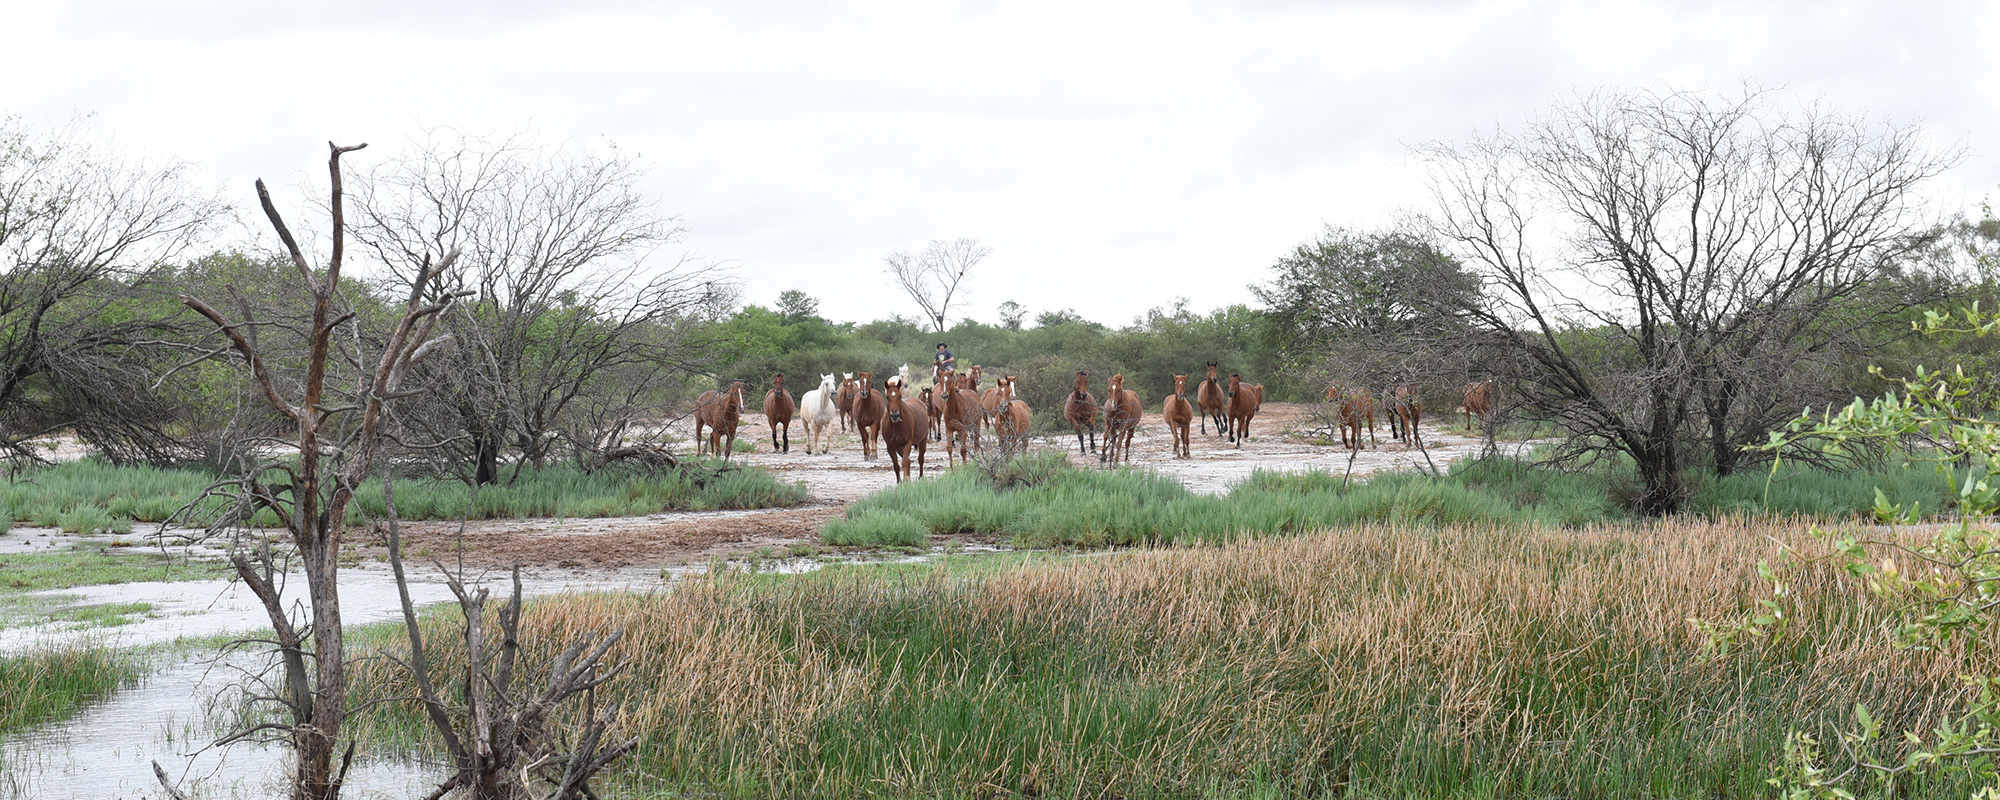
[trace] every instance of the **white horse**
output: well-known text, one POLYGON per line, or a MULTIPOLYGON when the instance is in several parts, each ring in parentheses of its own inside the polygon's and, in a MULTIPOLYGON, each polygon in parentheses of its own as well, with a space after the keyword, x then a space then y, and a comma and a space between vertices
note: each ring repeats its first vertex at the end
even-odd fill
POLYGON ((822 433, 826 434, 826 444, 820 452, 824 454, 830 451, 832 435, 829 429, 837 420, 838 412, 835 402, 835 375, 823 375, 819 387, 806 393, 801 399, 798 411, 800 418, 804 423, 809 437, 808 454, 812 454, 812 444, 818 441, 822 433))
POLYGON ((911 365, 907 362, 901 365, 898 375, 900 379, 900 385, 907 390, 911 385, 912 376, 911 371, 911 365))

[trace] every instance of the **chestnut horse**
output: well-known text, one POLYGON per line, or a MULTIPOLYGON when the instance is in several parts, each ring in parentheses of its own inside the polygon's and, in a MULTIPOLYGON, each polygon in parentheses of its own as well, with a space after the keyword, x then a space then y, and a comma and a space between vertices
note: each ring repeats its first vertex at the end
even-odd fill
POLYGON ((1352 451, 1361 449, 1361 425, 1365 418, 1368 427, 1370 447, 1375 444, 1374 417, 1374 399, 1366 388, 1335 383, 1327 391, 1327 401, 1336 405, 1342 445, 1352 451))
POLYGON ((1390 400, 1388 414, 1392 429, 1392 439, 1408 444, 1421 445, 1420 434, 1417 426, 1420 422, 1422 413, 1422 401, 1419 387, 1413 383, 1404 383, 1393 386, 1389 393, 1390 400))
POLYGON ((1463 404, 1458 410, 1466 414, 1466 426, 1471 429, 1473 416, 1477 415, 1484 424, 1493 412, 1495 380, 1490 377, 1482 381, 1468 384, 1463 389, 1463 404))
POLYGON ((1202 417, 1202 431, 1206 436, 1208 422, 1213 419, 1217 435, 1222 435, 1225 431, 1225 420, 1226 394, 1217 378, 1218 366, 1216 362, 1206 363, 1207 378, 1198 385, 1196 401, 1202 417))
POLYGON ((1016 376, 1008 375, 998 381, 1003 400, 993 418, 994 431, 1004 453, 1026 452, 1030 427, 1030 410, 1027 403, 1014 397, 1016 376))
POLYGON ((1194 407, 1185 396, 1187 375, 1174 375, 1174 393, 1165 399, 1163 409, 1163 416, 1172 438, 1170 448, 1178 458, 1191 458, 1190 443, 1191 426, 1195 415, 1194 407))
POLYGON ((858 372, 856 380, 857 389, 854 399, 852 413, 857 433, 862 443, 865 461, 876 459, 877 444, 881 423, 886 412, 886 403, 881 393, 872 389, 872 372, 858 372))
POLYGON ((883 447, 887 451, 897 482, 901 483, 910 473, 910 451, 914 446, 917 457, 917 477, 923 477, 929 438, 929 418, 927 409, 917 401, 902 397, 903 381, 898 379, 883 393, 887 410, 880 427, 883 447))
POLYGON ((822 375, 819 387, 806 393, 800 400, 799 417, 806 427, 809 437, 808 454, 812 454, 824 434, 825 444, 819 451, 822 455, 830 450, 832 433, 829 429, 837 421, 838 411, 834 401, 836 390, 834 374, 822 375))
POLYGON ((773 386, 764 399, 763 410, 770 428, 774 452, 789 452, 789 427, 797 407, 792 396, 784 387, 784 373, 777 373, 773 378, 773 386), (782 450, 780 447, 779 430, 781 425, 784 429, 782 450))
MULTIPOLYGON (((1007 400, 1003 399, 1006 389, 1007 379, 1004 375, 996 378, 994 387, 980 391, 980 402, 989 424, 994 425, 997 437, 997 427, 1000 421, 999 417, 1006 405, 1007 400)), ((980 370, 979 366, 975 365, 975 371, 980 370)))
POLYGON ((1228 390, 1227 422, 1230 441, 1240 448, 1243 442, 1247 438, 1251 422, 1261 405, 1262 388, 1243 383, 1238 373, 1231 373, 1229 377, 1228 390))
POLYGON ((930 415, 930 428, 933 441, 942 441, 944 433, 944 407, 951 371, 941 364, 934 364, 931 388, 923 396, 923 400, 926 404, 930 415))
POLYGON ((695 415, 694 436, 697 442, 697 456, 702 455, 705 443, 708 455, 722 454, 728 462, 733 452, 733 445, 742 411, 746 404, 744 384, 736 380, 725 391, 709 390, 699 396, 695 415), (702 438, 704 425, 711 428, 707 439, 702 438))
POLYGON ((840 423, 840 431, 846 431, 853 412, 853 403, 857 390, 854 383, 855 373, 845 373, 835 397, 836 407, 840 423))
POLYGON ((980 450, 979 433, 985 415, 977 393, 968 388, 970 382, 968 377, 947 373, 947 385, 951 387, 946 393, 944 418, 947 430, 946 439, 948 466, 952 463, 955 448, 958 463, 969 463, 970 453, 980 450), (970 452, 966 447, 970 438, 970 452))
POLYGON ((1105 446, 1100 452, 1100 462, 1119 463, 1121 457, 1129 463, 1131 443, 1142 417, 1143 412, 1137 393, 1123 388, 1124 378, 1123 374, 1114 374, 1108 383, 1104 406, 1105 422, 1105 446))
POLYGON ((1088 381, 1086 371, 1077 371, 1075 389, 1065 400, 1064 417, 1072 423, 1079 443, 1079 452, 1086 455, 1097 450, 1096 421, 1098 414, 1098 405, 1096 399, 1087 391, 1088 381), (1085 450, 1085 429, 1089 431, 1089 450, 1085 450))

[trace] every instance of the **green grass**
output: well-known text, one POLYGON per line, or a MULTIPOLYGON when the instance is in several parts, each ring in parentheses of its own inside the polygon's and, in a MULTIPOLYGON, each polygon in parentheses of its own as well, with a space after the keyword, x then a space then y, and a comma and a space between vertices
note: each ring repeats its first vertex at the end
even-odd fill
MULTIPOLYGON (((590 474, 565 466, 521 470, 518 478, 481 488, 476 501, 462 481, 402 479, 398 483, 398 509, 406 519, 457 519, 470 508, 472 518, 593 517, 634 516, 673 510, 714 510, 792 506, 811 500, 802 485, 780 482, 765 469, 706 460, 688 463, 686 470, 652 474, 612 468, 590 474)), ((194 470, 115 466, 93 458, 27 471, 0 485, 0 533, 14 521, 75 532, 129 532, 134 522, 161 522, 201 493, 215 478, 210 474, 194 470)), ((383 513, 379 480, 370 480, 360 491, 358 506, 372 516, 383 513)), ((264 511, 251 521, 258 526, 276 526, 276 518, 264 511)))
POLYGON ((1371 522, 1446 524, 1485 522, 1513 525, 1581 525, 1624 516, 1605 496, 1601 483, 1509 462, 1461 467, 1442 480, 1411 473, 1386 474, 1344 486, 1339 474, 1257 472, 1222 496, 1194 495, 1173 479, 1135 470, 1077 470, 1058 452, 1042 451, 988 468, 958 468, 934 479, 906 483, 850 505, 844 518, 831 521, 822 529, 823 542, 841 546, 923 546, 931 535, 970 534, 1002 537, 1016 547, 1097 547, 1111 545, 1222 543, 1246 537, 1294 534, 1327 526, 1371 522))
MULTIPOLYGON (((1087 547, 1230 542, 1245 537, 1289 535, 1322 527, 1368 523, 1472 524, 1572 527, 1634 519, 1614 498, 1620 486, 1634 480, 1612 468, 1568 473, 1513 459, 1493 458, 1461 462, 1441 477, 1412 472, 1385 473, 1346 483, 1339 473, 1257 471, 1221 496, 1196 495, 1169 478, 1134 470, 1077 470, 1060 453, 1044 450, 1019 458, 954 469, 936 478, 905 483, 850 505, 844 518, 828 521, 821 540, 835 546, 922 547, 935 535, 969 534, 998 537, 1017 547, 1087 547)), ((1893 503, 1918 503, 1926 512, 1950 511, 1952 495, 1946 479, 1927 466, 1915 464, 1872 472, 1836 473, 1786 465, 1773 479, 1768 470, 1746 470, 1721 480, 1699 480, 1687 513, 1712 519, 1757 515, 1863 518, 1870 516, 1874 487, 1881 487, 1893 503)))
POLYGON ((139 667, 134 660, 107 648, 86 645, 62 647, 54 650, 0 658, 0 734, 39 723, 68 716, 84 703, 103 696, 125 681, 135 678, 139 667))
POLYGON ((218 561, 178 558, 145 548, 102 548, 93 546, 53 552, 0 554, 0 595, 84 586, 149 581, 205 580, 231 575, 230 567, 218 561))

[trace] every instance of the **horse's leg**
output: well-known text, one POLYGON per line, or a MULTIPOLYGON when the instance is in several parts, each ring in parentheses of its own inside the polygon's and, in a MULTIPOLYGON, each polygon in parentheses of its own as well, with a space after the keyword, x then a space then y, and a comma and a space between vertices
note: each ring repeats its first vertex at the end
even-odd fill
POLYGON ((788 420, 784 425, 784 447, 783 452, 789 454, 789 427, 790 423, 788 420))

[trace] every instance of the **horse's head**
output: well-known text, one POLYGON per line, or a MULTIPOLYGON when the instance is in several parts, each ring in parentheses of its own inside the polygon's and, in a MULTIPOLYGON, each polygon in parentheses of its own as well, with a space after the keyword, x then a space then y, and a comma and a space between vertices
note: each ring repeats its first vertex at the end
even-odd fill
POLYGON ((821 392, 830 394, 836 390, 836 374, 823 374, 818 388, 821 392))
POLYGON ((1120 373, 1112 376, 1107 383, 1108 388, 1108 392, 1113 393, 1115 400, 1115 394, 1123 391, 1124 376, 1120 373))
POLYGON ((857 372, 856 376, 857 396, 863 398, 869 397, 872 386, 872 372, 857 372))
POLYGON ((982 373, 983 366, 979 365, 974 365, 971 369, 969 375, 969 388, 977 390, 982 373))
POLYGON ((728 392, 728 401, 731 406, 739 410, 746 402, 746 391, 744 383, 740 381, 734 381, 730 386, 728 392))
POLYGON ((903 415, 902 388, 899 382, 891 382, 885 387, 886 410, 886 419, 893 424, 901 424, 903 415))
POLYGON ((1173 375, 1174 391, 1176 396, 1184 395, 1187 375, 1173 375))
POLYGON ((1218 363, 1211 361, 1206 364, 1207 376, 1207 381, 1212 381, 1216 380, 1218 373, 1218 363))

